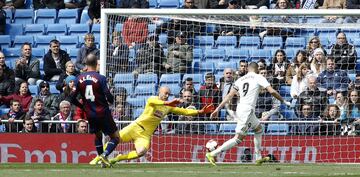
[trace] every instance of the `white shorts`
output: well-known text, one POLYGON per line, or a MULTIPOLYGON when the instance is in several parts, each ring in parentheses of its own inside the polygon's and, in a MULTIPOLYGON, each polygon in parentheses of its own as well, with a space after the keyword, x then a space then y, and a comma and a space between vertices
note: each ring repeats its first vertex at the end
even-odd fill
POLYGON ((237 123, 236 130, 235 128, 236 133, 241 133, 241 132, 245 133, 250 129, 255 129, 260 123, 259 119, 256 117, 254 109, 251 107, 242 106, 241 109, 239 106, 236 112, 236 119, 237 123))

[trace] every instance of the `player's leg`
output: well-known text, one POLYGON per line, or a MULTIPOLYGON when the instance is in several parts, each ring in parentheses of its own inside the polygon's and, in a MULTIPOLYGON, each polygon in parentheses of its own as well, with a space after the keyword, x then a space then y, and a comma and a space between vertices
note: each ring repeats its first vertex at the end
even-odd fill
POLYGON ((119 138, 119 134, 115 123, 114 120, 109 111, 109 113, 104 116, 102 120, 103 125, 102 128, 103 132, 111 138, 107 144, 106 148, 102 154, 101 153, 100 158, 104 165, 104 167, 111 167, 111 163, 108 161, 107 156, 111 154, 118 144, 120 140, 119 138))
POLYGON ((269 160, 269 158, 268 157, 262 158, 261 151, 262 137, 264 130, 263 126, 260 124, 259 119, 256 118, 255 114, 252 114, 252 115, 249 121, 250 121, 253 126, 251 127, 254 131, 254 147, 255 161, 257 165, 260 165, 265 162, 269 160))
POLYGON ((150 144, 150 137, 137 137, 139 138, 135 138, 134 142, 135 146, 135 150, 128 152, 130 153, 124 154, 120 154, 115 158, 110 160, 112 164, 113 163, 114 163, 125 160, 130 160, 139 158, 145 155, 147 152, 149 148, 150 144))

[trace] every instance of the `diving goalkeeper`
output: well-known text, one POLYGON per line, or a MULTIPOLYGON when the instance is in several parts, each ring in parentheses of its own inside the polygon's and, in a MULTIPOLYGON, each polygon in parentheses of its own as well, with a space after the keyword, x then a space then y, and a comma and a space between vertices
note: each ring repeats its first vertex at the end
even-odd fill
MULTIPOLYGON (((200 110, 186 109, 177 107, 175 106, 183 101, 180 99, 174 99, 170 101, 167 101, 170 94, 170 89, 167 87, 160 87, 158 96, 151 96, 147 101, 145 108, 143 112, 137 119, 127 126, 122 129, 119 133, 120 137, 120 142, 133 142, 135 146, 135 150, 130 151, 128 154, 119 154, 116 158, 110 159, 110 163, 114 164, 119 161, 135 159, 144 156, 149 149, 150 145, 151 137, 158 126, 165 116, 169 113, 180 114, 178 115, 194 116, 200 114, 212 113, 212 105, 208 105, 200 110)), ((91 163, 96 163, 98 156, 91 163)))

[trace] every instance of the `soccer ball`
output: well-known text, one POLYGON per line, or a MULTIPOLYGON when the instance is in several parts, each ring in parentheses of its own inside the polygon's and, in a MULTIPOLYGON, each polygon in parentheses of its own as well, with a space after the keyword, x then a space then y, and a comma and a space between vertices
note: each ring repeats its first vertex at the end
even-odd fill
POLYGON ((216 141, 213 139, 209 140, 206 144, 206 148, 207 152, 211 152, 215 150, 216 149, 218 145, 217 141, 216 141))

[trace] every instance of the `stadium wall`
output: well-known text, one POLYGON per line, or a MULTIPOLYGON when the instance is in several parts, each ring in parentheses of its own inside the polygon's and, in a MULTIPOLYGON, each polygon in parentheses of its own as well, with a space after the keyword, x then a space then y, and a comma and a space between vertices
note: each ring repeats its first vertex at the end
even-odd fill
MULTIPOLYGON (((97 154, 93 147, 93 136, 86 134, 82 135, 76 134, 58 134, 56 137, 51 134, 2 134, 0 138, 0 163, 87 163, 97 154)), ((280 163, 360 163, 360 137, 344 136, 339 137, 331 136, 265 136, 263 143, 263 155, 273 154, 280 163)), ((204 135, 186 135, 182 136, 168 135, 155 135, 152 142, 151 149, 147 156, 133 162, 205 162, 205 141, 214 138, 221 144, 232 136, 228 135, 220 136, 204 135)), ((241 157, 245 148, 252 147, 253 136, 248 136, 240 146, 220 155, 217 160, 220 162, 234 162, 241 163, 241 157)), ((119 148, 123 151, 127 151, 130 145, 123 145, 119 148)))

